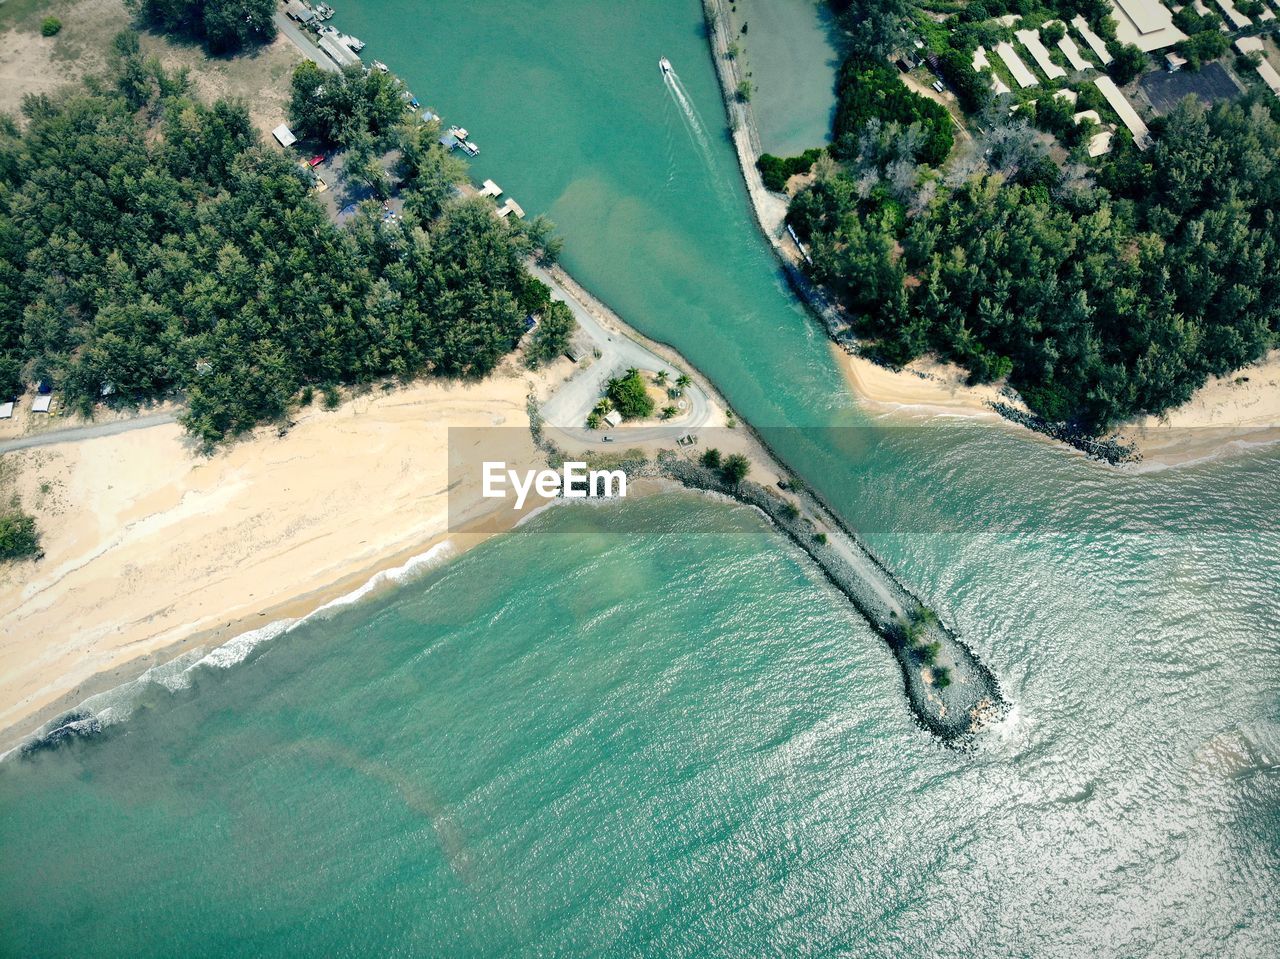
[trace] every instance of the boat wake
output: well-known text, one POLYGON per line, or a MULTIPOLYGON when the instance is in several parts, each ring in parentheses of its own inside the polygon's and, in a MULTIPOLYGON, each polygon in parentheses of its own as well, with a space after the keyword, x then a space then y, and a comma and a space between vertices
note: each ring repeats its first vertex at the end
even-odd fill
POLYGON ((717 192, 724 198, 726 186, 718 176, 710 139, 703 119, 678 74, 664 57, 661 72, 664 84, 677 107, 681 118, 693 144, 701 156, 707 174, 717 192))

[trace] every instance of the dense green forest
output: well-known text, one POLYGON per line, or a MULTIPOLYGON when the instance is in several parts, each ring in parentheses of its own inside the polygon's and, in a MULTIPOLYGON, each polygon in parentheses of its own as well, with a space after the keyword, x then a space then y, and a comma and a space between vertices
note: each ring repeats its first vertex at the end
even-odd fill
MULTIPOLYGON (((810 245, 811 275, 835 294, 868 353, 897 365, 929 351, 965 366, 975 383, 1008 377, 1034 411, 1095 433, 1123 419, 1180 405, 1212 374, 1224 375, 1263 355, 1280 336, 1280 107, 1273 98, 1256 96, 1208 108, 1191 99, 1151 125, 1154 145, 1143 153, 1122 133, 1112 154, 1096 165, 1053 163, 1025 120, 995 106, 977 117, 982 135, 971 148, 956 150, 942 170, 937 169, 928 126, 894 96, 877 103, 863 90, 860 126, 837 130, 837 162, 821 160, 814 183, 793 200, 788 219, 810 245)), ((904 4, 894 0, 850 7, 846 17, 864 19, 879 8, 890 26, 861 26, 869 37, 893 36, 904 4)), ((1069 150, 1083 138, 1049 110, 1022 115, 1059 136, 1069 150)), ((864 54, 854 51, 846 67, 862 75, 864 54)))
POLYGON ((141 57, 134 35, 118 39, 120 56, 110 80, 91 81, 83 92, 26 99, 26 129, 6 120, 0 130, 0 391, 11 395, 37 379, 51 378, 70 405, 88 409, 107 391, 112 402, 139 403, 183 390, 188 397, 186 427, 207 445, 289 411, 302 387, 422 374, 469 377, 487 374, 523 334, 526 305, 545 299, 545 288, 522 267, 533 246, 529 229, 493 217, 491 204, 443 196, 439 176, 459 173, 410 121, 402 133, 413 148, 409 192, 420 182, 430 195, 420 203, 408 202, 404 219, 385 222, 373 203, 339 229, 309 195, 310 182, 295 158, 260 144, 241 103, 198 103, 184 79, 141 57))
POLYGON ((277 7, 276 0, 126 0, 126 5, 147 23, 163 31, 204 41, 213 53, 231 52, 253 45, 271 41, 277 35, 273 15, 277 7))

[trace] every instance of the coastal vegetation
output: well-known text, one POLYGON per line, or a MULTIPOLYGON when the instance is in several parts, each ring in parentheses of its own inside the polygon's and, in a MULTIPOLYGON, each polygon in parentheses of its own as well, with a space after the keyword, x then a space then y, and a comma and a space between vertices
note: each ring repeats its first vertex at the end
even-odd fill
MULTIPOLYGON (((1280 335, 1280 279, 1271 267, 1280 251, 1280 225, 1273 213, 1280 194, 1280 106, 1273 97, 1252 96, 1207 107, 1191 99, 1150 124, 1153 143, 1144 153, 1123 129, 1115 134, 1111 154, 1094 160, 1084 152, 1093 126, 1073 123, 1072 107, 1052 97, 1014 115, 987 100, 962 67, 995 26, 977 21, 1005 12, 1005 3, 968 4, 950 31, 918 15, 905 0, 877 0, 847 7, 842 20, 853 40, 840 75, 839 104, 830 159, 816 162, 814 181, 792 200, 788 220, 808 245, 811 276, 834 295, 865 353, 896 367, 928 352, 963 366, 973 383, 1008 380, 1037 415, 1091 435, 1140 414, 1157 414, 1185 402, 1209 376, 1226 374, 1264 355, 1280 335), (975 141, 956 149, 945 109, 907 89, 884 57, 904 48, 908 28, 927 37, 942 73, 974 116, 975 141), (1031 124, 1057 138, 1067 155, 1051 155, 1031 124)), ((1106 7, 1063 2, 1041 16, 1081 13, 1100 23, 1106 7)), ((1074 109, 1107 109, 1090 84, 1074 109)), ((1140 62, 1119 64, 1118 73, 1146 69, 1146 56, 1140 62)))
POLYGON ((566 304, 560 301, 549 301, 541 311, 541 317, 530 338, 525 353, 525 361, 531 368, 535 368, 554 359, 564 353, 577 326, 571 310, 566 304))
MULTIPOLYGON (((699 459, 700 466, 714 474, 731 487, 739 486, 750 472, 750 461, 745 455, 738 453, 723 456, 718 448, 709 448, 702 453, 699 459)), ((794 515, 788 512, 788 518, 794 519, 799 515, 797 511, 794 515)), ((794 510, 794 505, 787 504, 794 510)))
POLYGON ((52 37, 57 35, 62 29, 62 21, 56 17, 50 16, 44 19, 41 24, 41 34, 45 37, 52 37))
POLYGON ((269 42, 277 36, 273 16, 276 7, 276 0, 126 0, 126 5, 145 23, 162 31, 204 41, 212 53, 229 53, 254 45, 269 42))
POLYGON ((323 71, 314 62, 306 61, 296 68, 292 76, 289 118, 291 128, 298 136, 316 139, 330 146, 350 147, 365 139, 386 147, 387 138, 406 116, 402 82, 392 74, 350 66, 337 73, 323 71))
POLYGON ((193 96, 186 78, 141 55, 135 34, 120 35, 112 75, 56 97, 29 97, 24 104, 25 130, 8 120, 0 124, 0 376, 8 393, 38 379, 51 379, 69 406, 87 412, 107 394, 113 403, 137 404, 184 392, 188 402, 183 424, 206 446, 290 412, 301 389, 422 374, 477 378, 488 373, 525 333, 524 301, 537 300, 538 283, 522 265, 535 250, 523 227, 495 218, 487 202, 440 196, 434 174, 454 175, 455 169, 424 151, 416 154, 403 217, 387 221, 374 203, 362 208, 339 228, 310 195, 310 179, 295 159, 260 143, 243 104, 223 101, 207 106, 193 96), (419 182, 435 193, 415 203, 419 182))
POLYGON ((655 408, 654 400, 649 395, 645 381, 637 369, 631 368, 621 377, 610 378, 606 388, 606 396, 613 408, 625 419, 642 419, 653 415, 655 408))
POLYGON ((794 175, 808 173, 814 163, 824 152, 821 148, 812 148, 797 156, 781 158, 768 153, 762 154, 757 160, 757 167, 761 173, 766 188, 779 193, 784 189, 789 178, 794 175))
POLYGON ((16 498, 0 510, 0 561, 9 561, 30 558, 40 554, 40 542, 34 517, 24 511, 16 498))

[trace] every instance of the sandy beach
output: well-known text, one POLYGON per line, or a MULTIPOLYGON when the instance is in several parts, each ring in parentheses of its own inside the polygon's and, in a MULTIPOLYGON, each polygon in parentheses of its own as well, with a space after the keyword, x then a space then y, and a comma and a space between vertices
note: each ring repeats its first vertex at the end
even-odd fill
POLYGON ((1183 465, 1259 445, 1280 442, 1280 350, 1275 350, 1262 360, 1224 377, 1212 377, 1187 403, 1159 417, 1147 417, 1123 427, 1120 432, 1139 448, 1145 463, 1167 466, 1183 465))
MULTIPOLYGON (((1140 452, 1144 469, 1185 465, 1280 441, 1280 351, 1273 351, 1267 358, 1225 377, 1212 377, 1187 403, 1159 417, 1147 417, 1120 425, 1116 433, 1140 452)), ((833 354, 852 391, 869 408, 916 418, 937 415, 1001 419, 987 404, 996 401, 1012 403, 995 385, 966 386, 964 371, 953 364, 944 364, 931 357, 920 358, 900 373, 848 354, 832 345, 833 354)), ((1011 423, 1010 429, 1023 429, 1011 423)))
MULTIPOLYGON (((513 524, 510 510, 486 520, 478 489, 452 490, 455 528, 464 503, 464 532, 449 534, 447 446, 450 427, 528 426, 526 397, 549 383, 507 361, 502 372, 477 385, 428 383, 351 398, 335 411, 321 410, 319 402, 297 414, 295 426, 283 437, 269 426, 207 458, 196 453, 176 422, 126 433, 5 454, 18 494, 40 521, 44 559, 7 566, 0 574, 0 707, 0 748, 32 730, 44 718, 196 645, 212 646, 274 620, 300 616, 446 539, 458 552, 513 524)), ((503 460, 533 464, 538 458, 531 439, 515 450, 509 440, 527 430, 504 430, 503 460)))
POLYGON ((832 352, 851 389, 865 404, 890 410, 967 415, 1000 418, 987 404, 991 402, 1011 402, 994 384, 974 386, 966 385, 966 372, 954 364, 946 364, 929 357, 919 359, 901 371, 891 370, 862 357, 849 355, 832 343, 832 352))

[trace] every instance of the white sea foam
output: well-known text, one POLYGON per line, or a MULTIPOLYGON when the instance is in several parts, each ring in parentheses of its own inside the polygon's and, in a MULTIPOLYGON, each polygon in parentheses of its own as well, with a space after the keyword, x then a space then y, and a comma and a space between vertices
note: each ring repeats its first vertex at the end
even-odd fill
POLYGON ((161 664, 151 667, 135 679, 88 698, 42 726, 18 746, 0 755, 1 763, 28 742, 39 739, 64 726, 85 726, 95 721, 104 727, 127 721, 146 692, 159 686, 173 693, 191 686, 198 667, 229 668, 242 662, 261 644, 289 632, 308 621, 356 604, 380 588, 403 583, 443 564, 457 554, 453 541, 445 540, 397 567, 377 573, 357 588, 324 604, 303 617, 281 619, 238 635, 211 650, 198 647, 161 664), (82 719, 70 724, 64 721, 68 713, 82 714, 82 719))

